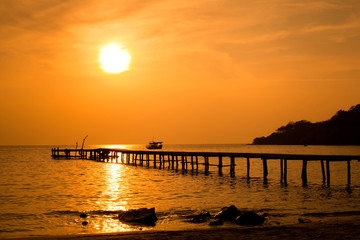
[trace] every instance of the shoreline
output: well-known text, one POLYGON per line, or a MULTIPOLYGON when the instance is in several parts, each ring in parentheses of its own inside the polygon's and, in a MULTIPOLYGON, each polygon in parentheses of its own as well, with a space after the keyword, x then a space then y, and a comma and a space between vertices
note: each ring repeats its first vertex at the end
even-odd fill
POLYGON ((178 240, 193 239, 202 240, 229 239, 253 239, 260 240, 291 239, 325 239, 329 240, 342 239, 360 239, 360 218, 355 218, 351 220, 339 220, 341 219, 323 222, 315 222, 273 226, 225 227, 215 227, 211 229, 198 229, 175 231, 157 231, 153 230, 145 231, 107 233, 76 235, 50 236, 12 238, 7 238, 13 240, 43 240, 47 239, 52 240, 58 240, 62 239, 67 240, 109 240, 113 239, 124 240, 137 239, 146 240, 155 239, 159 240, 172 239, 178 240))

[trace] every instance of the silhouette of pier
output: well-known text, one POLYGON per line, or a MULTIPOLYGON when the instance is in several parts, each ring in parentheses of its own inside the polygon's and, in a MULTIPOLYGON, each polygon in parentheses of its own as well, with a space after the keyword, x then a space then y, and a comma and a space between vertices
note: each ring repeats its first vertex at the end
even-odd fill
POLYGON ((284 154, 262 153, 245 153, 223 152, 207 152, 175 151, 134 150, 124 149, 110 149, 106 148, 88 149, 62 149, 58 148, 52 148, 52 158, 57 159, 84 159, 102 162, 108 162, 128 164, 136 166, 143 166, 164 169, 166 168, 176 170, 180 169, 184 171, 190 170, 193 172, 203 170, 206 175, 208 175, 210 166, 214 166, 218 168, 218 174, 223 175, 223 168, 230 167, 230 177, 235 177, 235 172, 236 160, 241 158, 246 159, 247 171, 247 178, 250 179, 250 159, 257 159, 262 161, 264 182, 267 180, 268 172, 267 160, 278 160, 280 163, 280 183, 287 185, 287 175, 288 169, 287 165, 288 161, 302 161, 302 167, 301 178, 304 186, 307 186, 307 163, 310 161, 317 161, 321 164, 322 178, 323 182, 330 186, 330 162, 340 161, 347 164, 347 182, 349 186, 351 182, 351 161, 356 160, 360 161, 360 156, 350 155, 320 155, 298 154, 284 154), (209 158, 217 158, 216 164, 210 163, 209 158), (226 158, 228 164, 223 164, 226 158), (202 169, 198 169, 200 165, 202 169))

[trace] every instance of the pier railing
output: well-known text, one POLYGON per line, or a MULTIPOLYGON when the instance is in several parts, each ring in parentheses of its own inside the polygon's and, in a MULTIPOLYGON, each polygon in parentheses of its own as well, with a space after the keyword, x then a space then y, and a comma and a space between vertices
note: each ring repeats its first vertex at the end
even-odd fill
POLYGON ((318 161, 321 166, 323 182, 330 186, 330 162, 339 161, 343 162, 347 164, 347 181, 349 186, 351 182, 351 161, 356 160, 360 161, 360 156, 350 155, 320 155, 298 154, 250 153, 218 152, 203 152, 167 151, 116 149, 101 148, 93 149, 68 149, 52 148, 52 157, 55 159, 84 159, 105 162, 111 162, 128 164, 158 168, 165 168, 178 170, 178 169, 195 171, 199 171, 199 165, 203 167, 205 174, 208 175, 210 166, 216 166, 221 176, 224 167, 230 167, 230 177, 235 177, 235 173, 236 159, 242 158, 247 160, 247 178, 250 179, 250 159, 261 159, 263 168, 263 177, 266 181, 268 174, 267 160, 280 160, 280 179, 281 183, 287 184, 287 162, 297 160, 302 161, 302 171, 301 176, 303 185, 307 185, 307 165, 308 161, 318 161), (210 163, 209 158, 217 158, 217 164, 210 163), (228 164, 224 164, 224 158, 229 159, 228 164))

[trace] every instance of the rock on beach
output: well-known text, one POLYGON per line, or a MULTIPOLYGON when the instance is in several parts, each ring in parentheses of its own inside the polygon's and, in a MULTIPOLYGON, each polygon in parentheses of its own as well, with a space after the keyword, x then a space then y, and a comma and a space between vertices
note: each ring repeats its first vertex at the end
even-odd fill
POLYGON ((220 212, 219 212, 215 215, 215 219, 219 219, 225 221, 234 221, 241 213, 234 205, 230 205, 232 206, 222 208, 220 212))
POLYGON ((257 214, 251 211, 249 211, 242 214, 236 218, 236 224, 243 225, 255 225, 262 224, 265 220, 265 218, 264 217, 257 214))
POLYGON ((125 211, 120 211, 118 217, 120 221, 137 223, 141 223, 151 225, 155 224, 155 223, 157 219, 155 211, 155 208, 142 208, 138 209, 133 209, 125 211))

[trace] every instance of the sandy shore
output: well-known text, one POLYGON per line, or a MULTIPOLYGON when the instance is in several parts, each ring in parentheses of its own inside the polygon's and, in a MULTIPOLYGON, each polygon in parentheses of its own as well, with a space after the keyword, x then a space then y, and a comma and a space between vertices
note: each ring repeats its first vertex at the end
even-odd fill
POLYGON ((209 240, 252 239, 260 240, 291 239, 297 239, 301 240, 308 239, 324 239, 328 240, 343 239, 360 239, 360 219, 356 219, 352 221, 347 220, 313 223, 306 223, 290 225, 276 226, 241 227, 229 228, 219 228, 215 227, 207 230, 164 231, 145 231, 118 233, 106 234, 84 235, 60 236, 35 237, 21 238, 15 238, 18 240, 43 240, 47 239, 52 240, 62 239, 71 240, 112 240, 116 239, 123 240, 148 240, 152 239, 163 240, 167 239, 178 240, 192 239, 201 240, 209 240))

